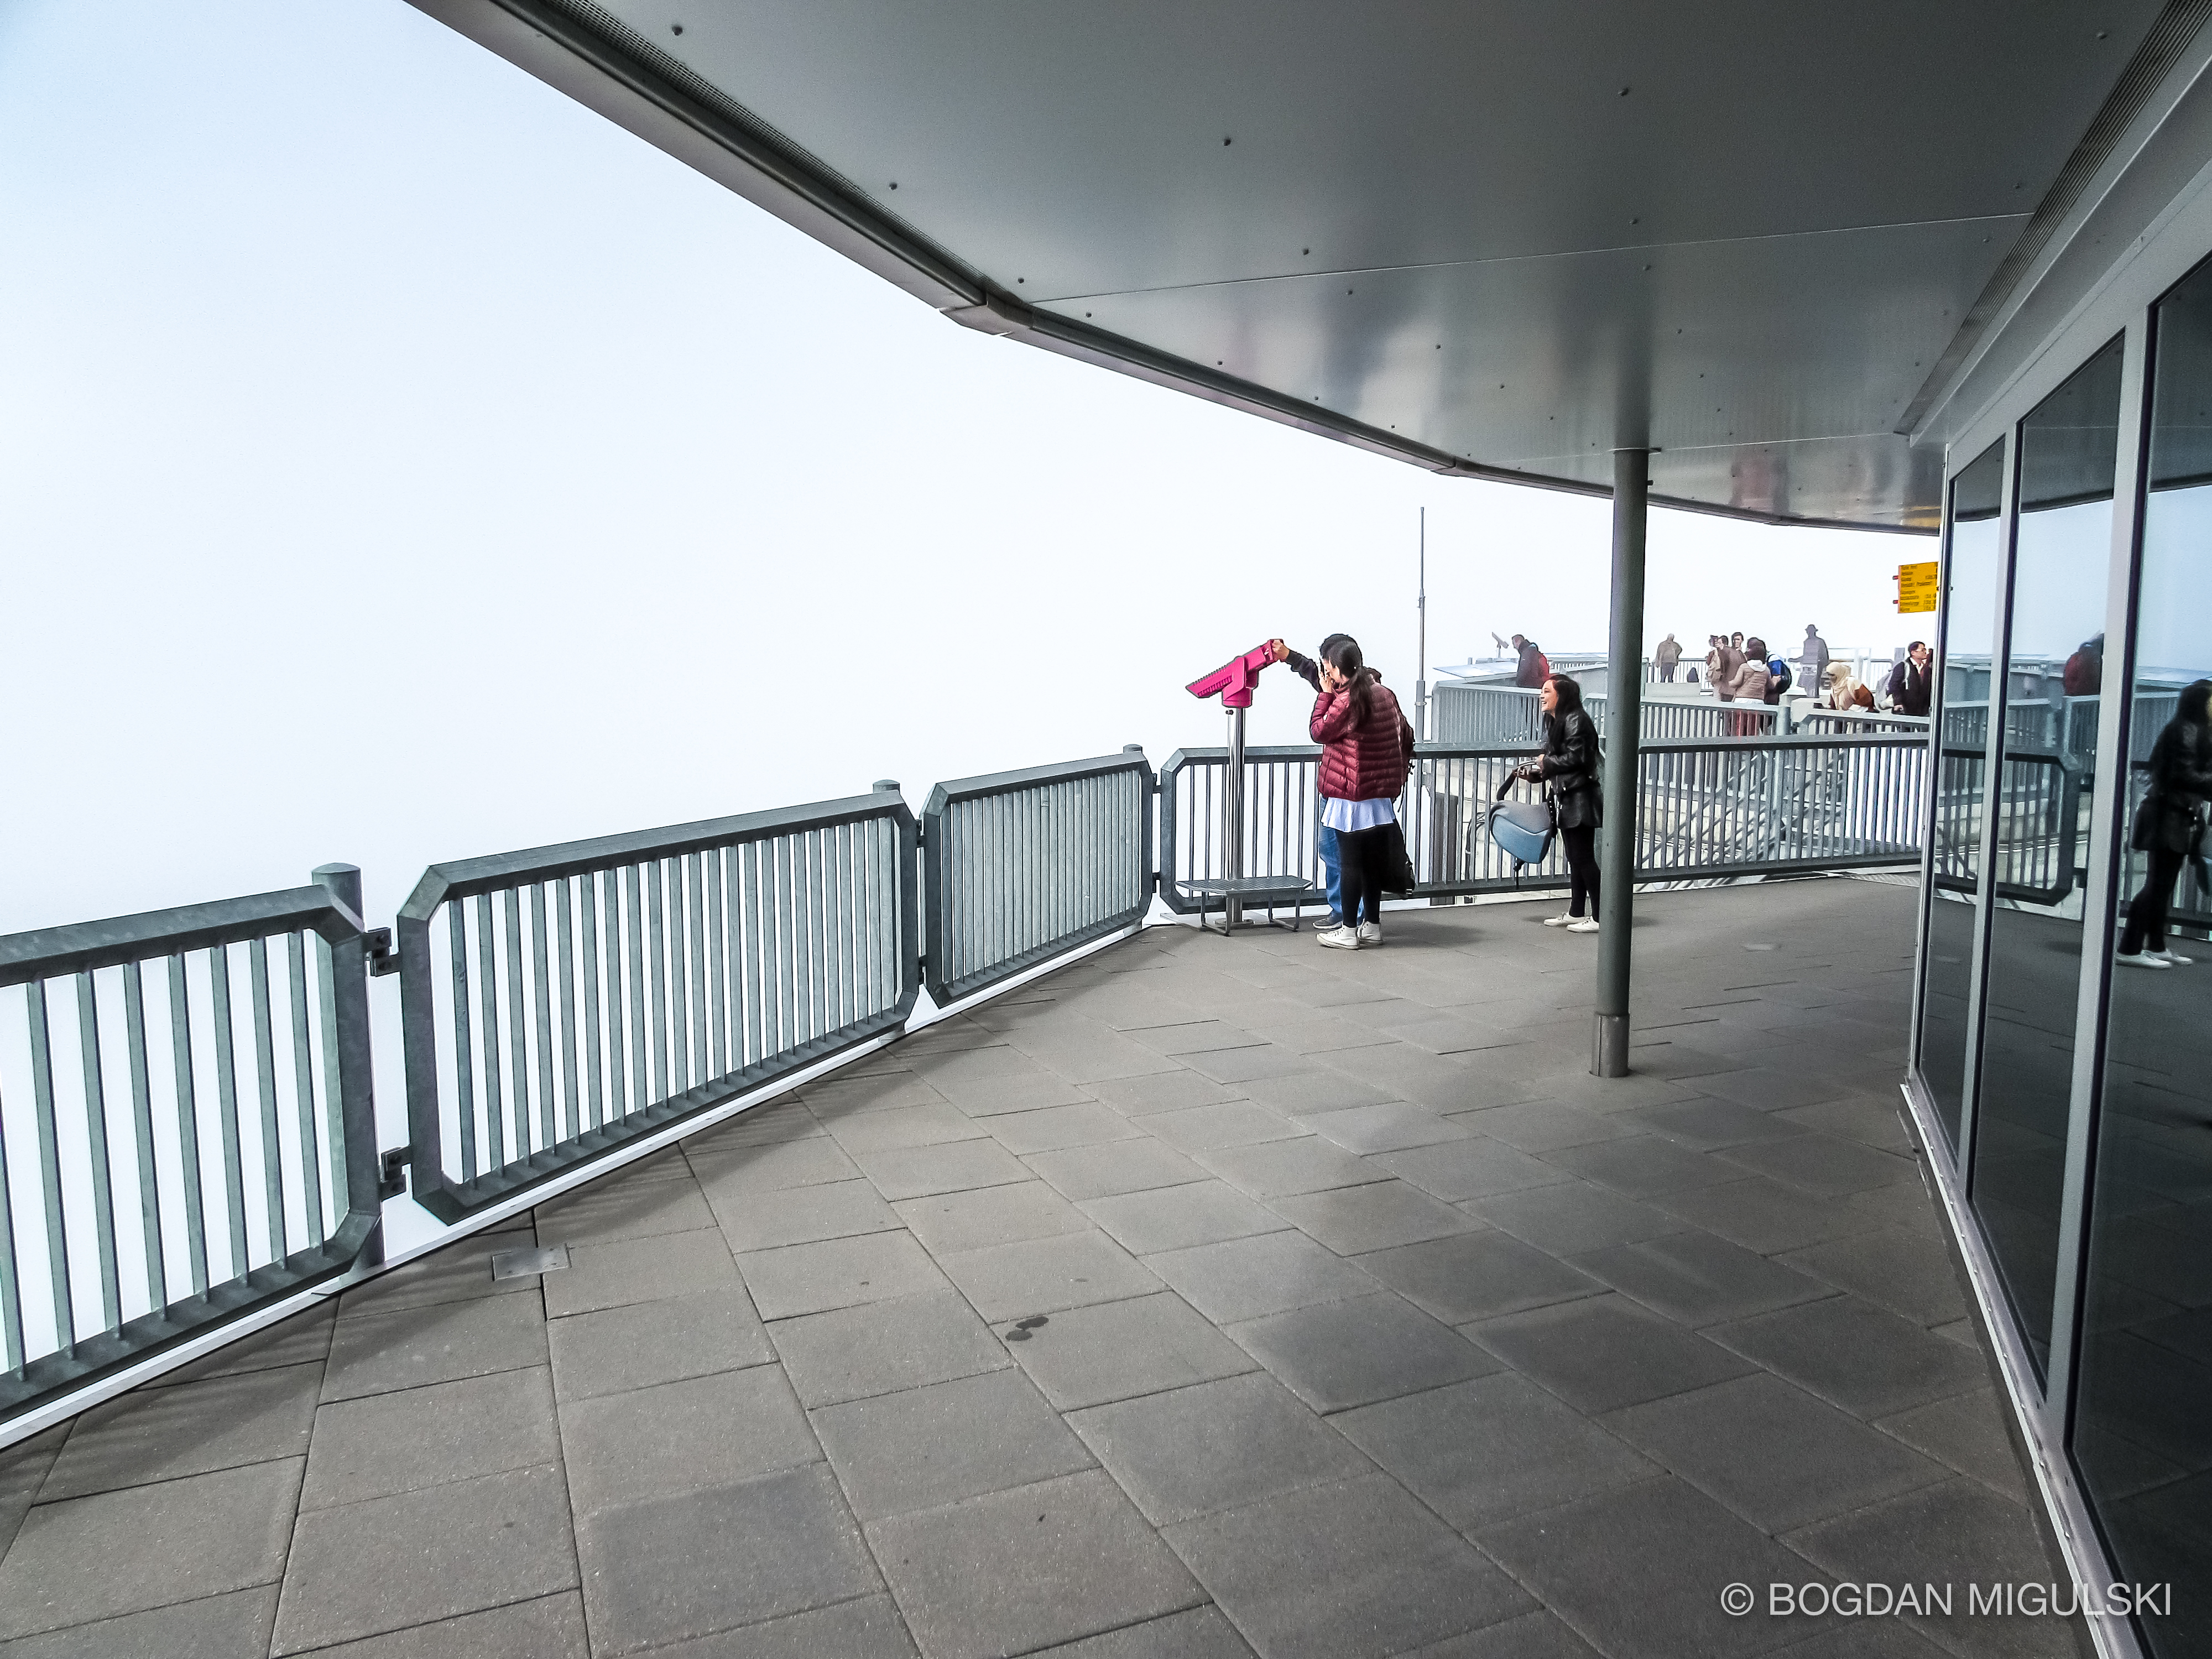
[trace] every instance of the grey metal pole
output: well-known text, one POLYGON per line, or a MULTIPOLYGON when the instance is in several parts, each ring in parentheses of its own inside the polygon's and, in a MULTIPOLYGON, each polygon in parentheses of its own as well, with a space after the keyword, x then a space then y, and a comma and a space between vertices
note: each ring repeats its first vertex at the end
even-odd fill
POLYGON ((1425 677, 1425 506, 1419 509, 1419 578, 1417 600, 1418 629, 1415 729, 1417 739, 1426 739, 1430 735, 1427 718, 1428 687, 1425 677))
MULTIPOLYGON (((1243 877, 1243 854, 1245 711, 1242 707, 1229 709, 1228 756, 1222 805, 1222 874, 1231 880, 1243 877)), ((1243 922, 1241 898, 1232 890, 1224 897, 1224 933, 1231 932, 1243 922)))
POLYGON ((1605 747, 1602 829, 1599 836, 1600 924, 1591 1074, 1606 1079, 1627 1076, 1631 1034, 1630 1004, 1640 712, 1649 455, 1647 447, 1615 449, 1607 729, 1605 747))

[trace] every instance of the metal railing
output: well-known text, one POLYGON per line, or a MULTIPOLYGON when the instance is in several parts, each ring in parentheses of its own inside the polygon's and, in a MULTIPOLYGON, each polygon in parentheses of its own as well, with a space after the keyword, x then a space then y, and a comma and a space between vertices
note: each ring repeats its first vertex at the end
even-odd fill
POLYGON ((1799 718, 1796 731, 1807 735, 1885 732, 1921 734, 1923 741, 1931 726, 1929 717, 1893 713, 1813 708, 1804 711, 1799 718))
MULTIPOLYGON (((1460 746, 1538 743, 1541 736, 1540 692, 1506 685, 1449 684, 1435 687, 1431 695, 1435 742, 1460 746)), ((1639 727, 1643 741, 1777 735, 1782 710, 1766 704, 1651 697, 1641 702, 1639 727)), ((1602 736, 1608 728, 1609 698, 1601 688, 1585 684, 1583 701, 1602 736)))
MULTIPOLYGON (((1638 881, 1669 881, 1834 868, 1897 866, 1917 863, 1925 811, 1925 740, 1911 734, 1653 741, 1639 753, 1638 881)), ((1482 830, 1486 805, 1532 746, 1422 744, 1397 810, 1423 896, 1443 897, 1557 884, 1565 868, 1558 847, 1541 867, 1519 872, 1482 830)), ((1316 745, 1279 745, 1246 750, 1245 873, 1302 877, 1320 884, 1316 745)), ((1216 804, 1225 781, 1228 750, 1214 748, 1179 750, 1160 773, 1161 896, 1178 914, 1195 908, 1182 889, 1223 869, 1216 804)))
POLYGON ((0 1329, 7 1365, 0 1378, 0 1418, 9 1417, 375 1258, 380 1206, 358 872, 333 866, 316 873, 320 885, 0 938, 0 1329))
POLYGON ((419 1203, 448 1222, 903 1024, 918 993, 914 871, 915 821, 893 787, 869 795, 433 866, 400 912, 398 927, 413 1193, 419 1203))
POLYGON ((1141 921, 1152 893, 1151 800, 1155 781, 1140 748, 1132 745, 1119 755, 960 780, 936 785, 924 809, 921 836, 927 989, 940 1006, 987 988, 1038 963, 1141 921))

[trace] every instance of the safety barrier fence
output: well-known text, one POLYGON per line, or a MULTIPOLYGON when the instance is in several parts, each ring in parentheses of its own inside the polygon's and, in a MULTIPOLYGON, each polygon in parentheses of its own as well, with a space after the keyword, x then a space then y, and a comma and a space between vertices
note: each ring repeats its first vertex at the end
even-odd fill
MULTIPOLYGON (((1538 691, 1510 686, 1446 683, 1431 690, 1431 732, 1437 743, 1464 746, 1498 744, 1534 744, 1540 740, 1541 718, 1538 691)), ((1641 702, 1639 731, 1644 741, 1784 734, 1785 708, 1759 703, 1650 697, 1641 702)), ((1583 684, 1583 703, 1602 734, 1608 729, 1609 698, 1594 680, 1583 684)))

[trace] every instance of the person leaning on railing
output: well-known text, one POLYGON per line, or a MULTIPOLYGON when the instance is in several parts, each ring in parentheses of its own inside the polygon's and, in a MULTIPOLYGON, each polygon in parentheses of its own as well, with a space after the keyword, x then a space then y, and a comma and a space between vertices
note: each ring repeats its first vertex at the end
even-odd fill
POLYGON ((2148 764, 2149 788, 2135 817, 2130 846, 2148 854, 2148 867, 2144 884, 2130 903, 2116 960, 2122 964, 2162 970, 2191 961, 2166 949, 2166 919, 2173 890, 2185 860, 2198 860, 2200 885, 2204 878, 2205 803, 2212 793, 2212 679, 2191 682, 2179 696, 2175 714, 2156 738, 2148 764))
POLYGON ((1850 662, 1832 659, 1826 669, 1826 687, 1820 698, 1820 706, 1838 713, 1872 712, 1875 708, 1875 699, 1871 690, 1854 677, 1850 662))
POLYGON ((1322 654, 1319 691, 1310 721, 1310 736, 1324 747, 1316 777, 1324 826, 1335 830, 1340 856, 1341 926, 1317 934, 1322 946, 1341 949, 1368 948, 1382 945, 1381 897, 1394 872, 1389 866, 1398 843, 1390 833, 1395 823, 1394 799, 1404 787, 1413 756, 1414 735, 1392 693, 1366 665, 1356 642, 1338 635, 1322 654))
POLYGON ((1571 871, 1571 900, 1568 912, 1547 920, 1545 925, 1583 933, 1598 932, 1599 871, 1594 840, 1602 818, 1601 752, 1595 725, 1583 708, 1580 687, 1571 677, 1553 676, 1542 689, 1543 754, 1515 769, 1517 779, 1544 781, 1550 787, 1561 843, 1571 871))

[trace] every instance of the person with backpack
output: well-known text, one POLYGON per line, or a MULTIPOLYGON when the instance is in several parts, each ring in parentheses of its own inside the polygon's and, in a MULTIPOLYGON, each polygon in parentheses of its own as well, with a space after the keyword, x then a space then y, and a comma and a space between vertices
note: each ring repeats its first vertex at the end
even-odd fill
POLYGON ((2130 847, 2148 855, 2144 884, 2130 903, 2115 961, 2131 967, 2163 969, 2188 964, 2192 959, 2166 950, 2166 921, 2174 887, 2185 860, 2197 860, 2200 884, 2204 881, 2203 849, 2206 800, 2212 798, 2212 680, 2199 679, 2185 687, 2177 701, 2176 714, 2155 739, 2148 764, 2149 785, 2131 827, 2130 847))
POLYGON ((1778 705, 1782 697, 1794 684, 1794 678, 1788 659, 1778 654, 1765 659, 1770 679, 1763 699, 1768 705, 1778 705))
POLYGON ((1911 641, 1905 656, 1894 665, 1885 688, 1885 697, 1890 711, 1920 717, 1928 716, 1932 699, 1931 653, 1924 641, 1911 641))
POLYGON ((1595 838, 1602 819, 1602 755, 1595 725, 1584 708, 1578 683, 1569 676, 1553 675, 1542 691, 1543 753, 1516 769, 1516 777, 1546 783, 1553 802, 1559 837, 1569 866, 1571 889, 1569 910, 1560 915, 1546 919, 1546 925, 1579 933, 1598 933, 1599 870, 1595 838))
POLYGON ((1322 825, 1335 833, 1340 860, 1340 926, 1317 933, 1322 946, 1338 949, 1372 948, 1383 943, 1380 924, 1382 896, 1399 873, 1391 867, 1403 842, 1392 833, 1396 825, 1394 800, 1404 786, 1413 753, 1414 734, 1392 693, 1364 663, 1358 646, 1347 636, 1338 635, 1323 649, 1319 672, 1320 688, 1310 721, 1310 737, 1323 746, 1316 785, 1323 800, 1322 825))
POLYGON ((1535 642, 1517 633, 1511 637, 1517 656, 1515 684, 1518 689, 1539 690, 1550 676, 1550 665, 1547 659, 1535 642))

